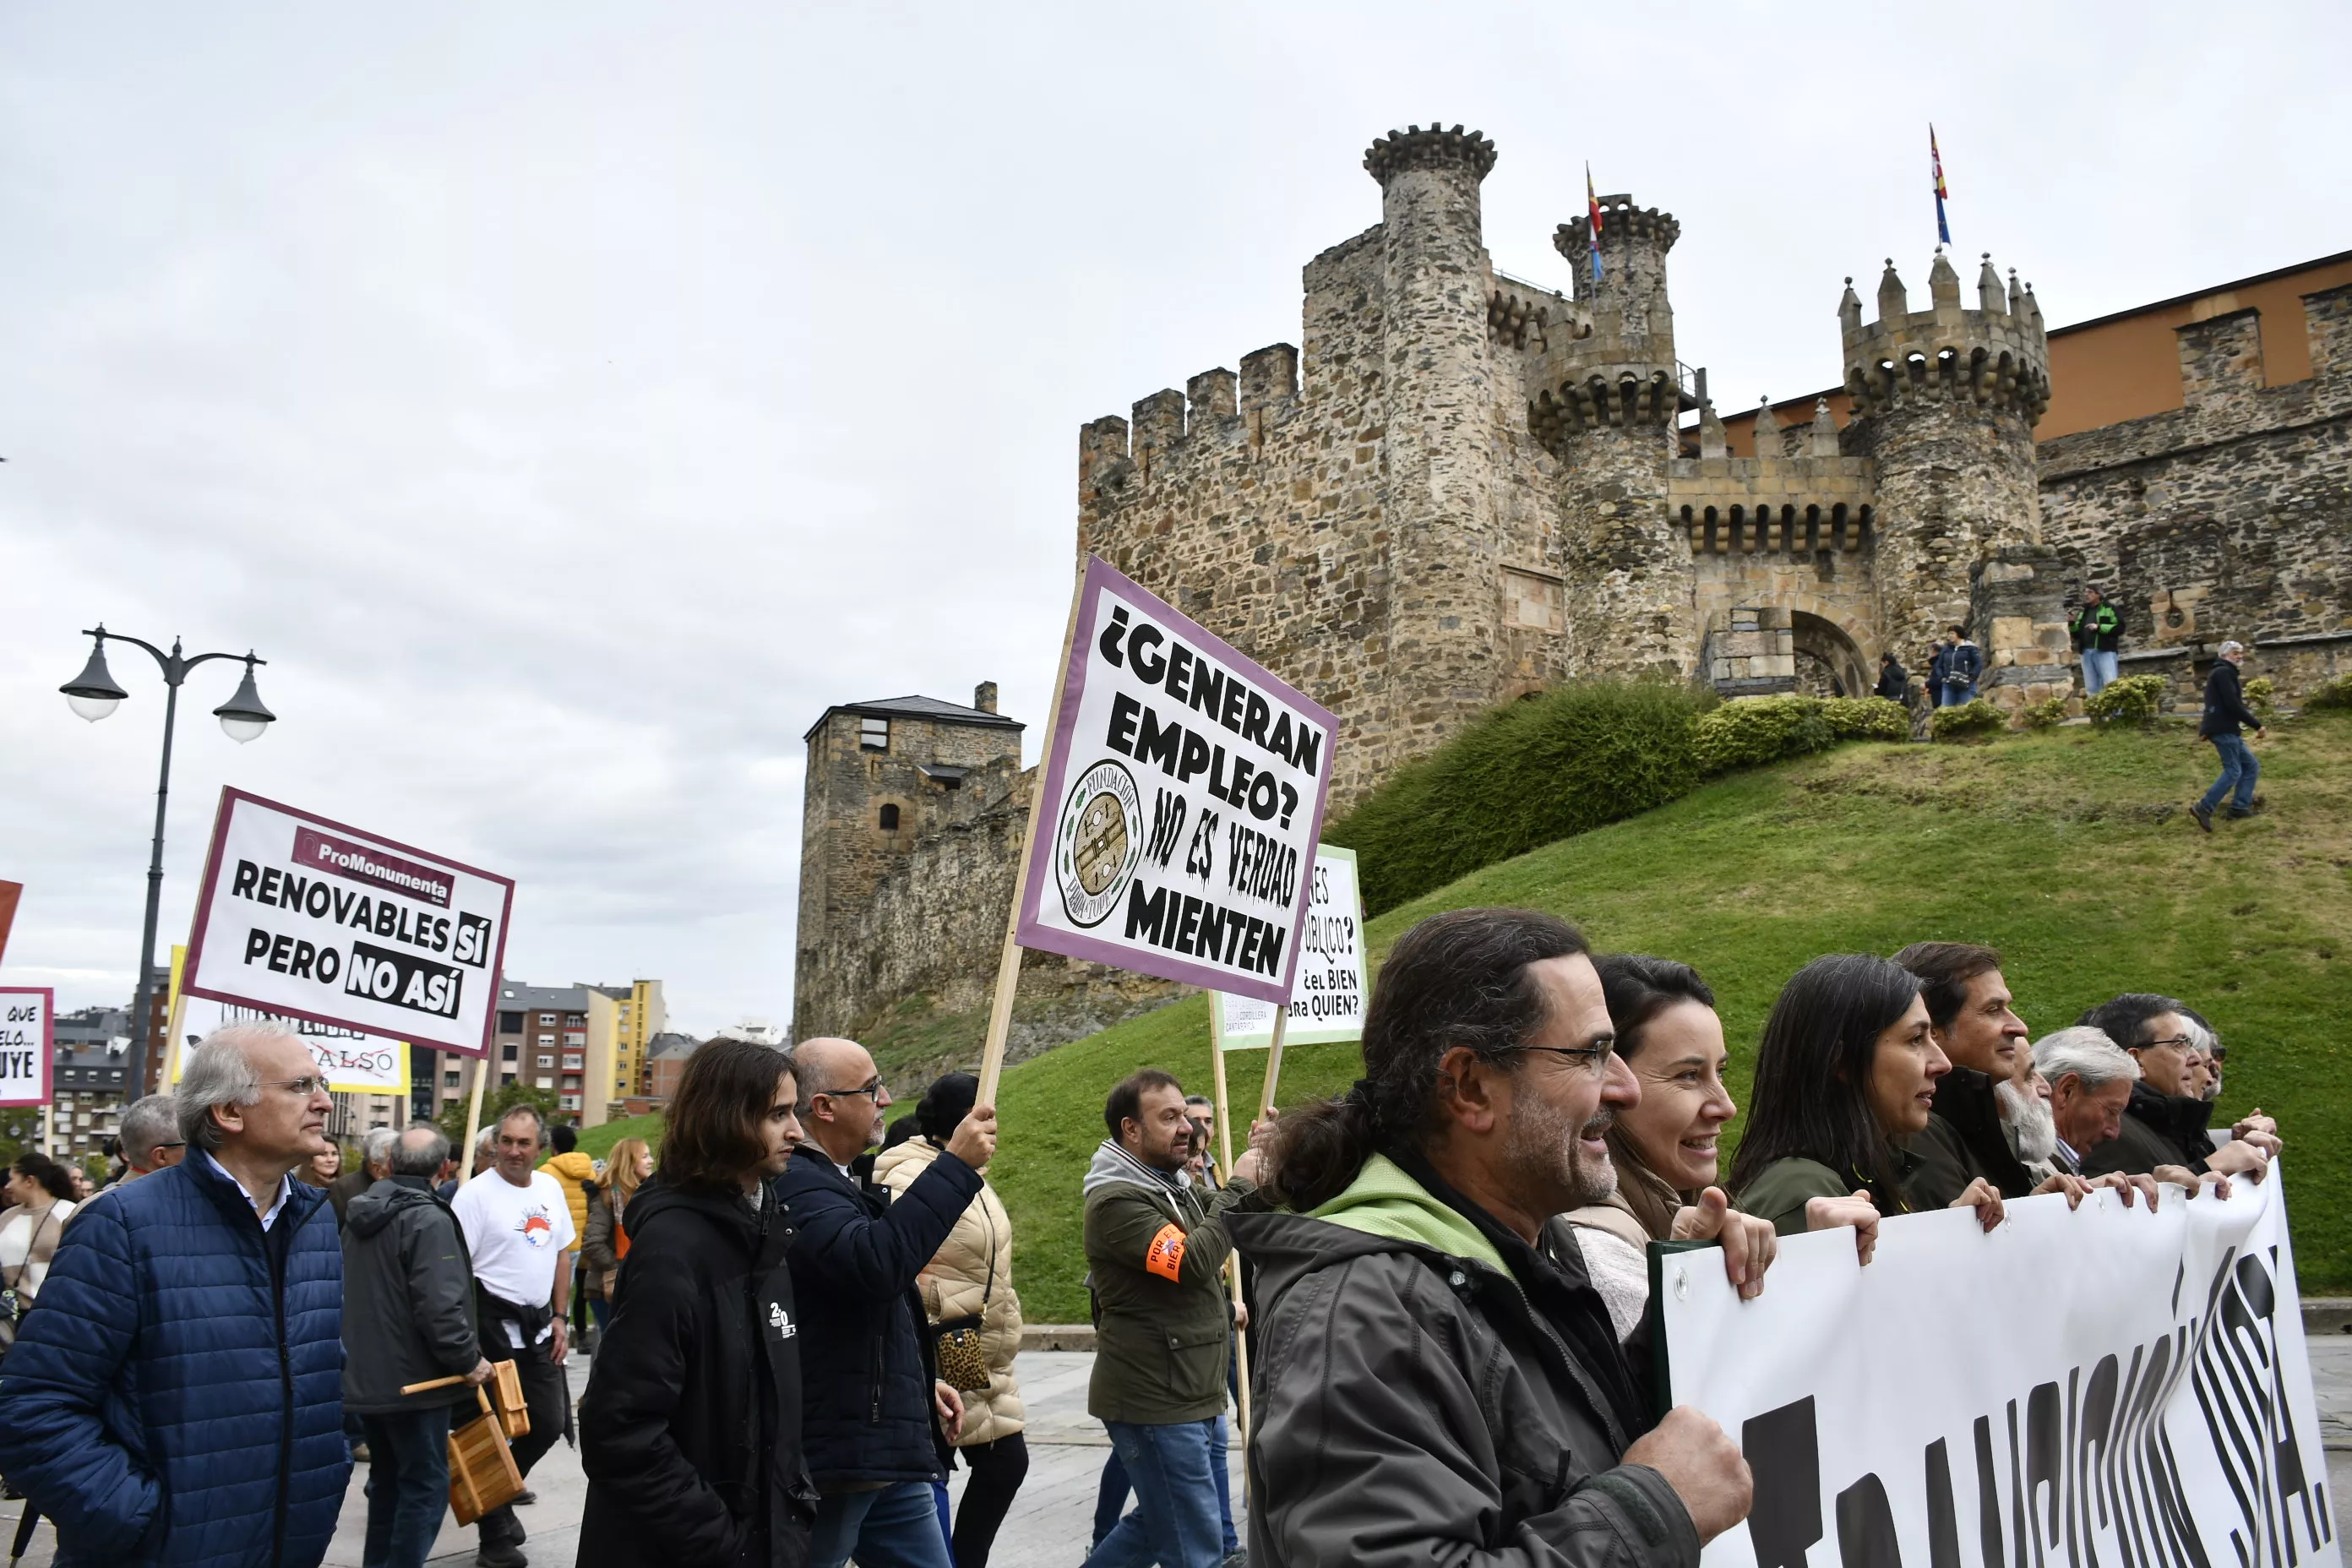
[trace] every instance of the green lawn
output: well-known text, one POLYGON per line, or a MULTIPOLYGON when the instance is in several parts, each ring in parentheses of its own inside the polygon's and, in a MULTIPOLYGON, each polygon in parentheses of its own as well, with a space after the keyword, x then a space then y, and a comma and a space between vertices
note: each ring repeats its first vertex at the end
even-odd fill
POLYGON ((648 1114, 613 1121, 581 1131, 577 1147, 599 1160, 604 1159, 617 1142, 631 1137, 645 1139, 657 1156, 660 1147, 664 1123, 659 1113, 648 1114))
MULTIPOLYGON (((2021 1011, 2038 1036, 2125 989, 2171 992, 2205 1012, 2232 1047, 2223 1116, 2258 1106, 2278 1116, 2287 1142, 2296 1251, 2306 1294, 2352 1289, 2352 1228, 2340 1207, 2352 1127, 2340 1085, 2352 984, 2341 944, 2352 942, 2352 716, 2326 713, 2279 725, 2261 746, 2266 813, 2201 836, 2181 810, 2214 772, 2213 753, 2179 727, 2111 735, 2074 727, 1971 746, 1862 745, 1720 780, 1660 809, 1489 867, 1372 921, 1373 958, 1415 920, 1447 907, 1519 904, 1573 918, 1600 949, 1643 951, 1695 963, 1717 991, 1732 1047, 1734 1093, 1744 1095, 1761 1025, 1779 987, 1802 963, 1830 951, 1891 952, 1915 939, 1969 940, 1999 946, 2021 1011)), ((1009 1069, 1000 1097, 1005 1136, 992 1174, 1015 1219, 1024 1311, 1032 1321, 1084 1321, 1079 1187, 1108 1087, 1140 1064, 1165 1067, 1204 1093, 1210 1084, 1205 1002, 1196 995, 1009 1069)), ((1287 1051, 1281 1102, 1336 1092, 1360 1073, 1355 1047, 1287 1051)), ((1265 1058, 1255 1051, 1230 1057, 1236 1100, 1254 1102, 1265 1058)))

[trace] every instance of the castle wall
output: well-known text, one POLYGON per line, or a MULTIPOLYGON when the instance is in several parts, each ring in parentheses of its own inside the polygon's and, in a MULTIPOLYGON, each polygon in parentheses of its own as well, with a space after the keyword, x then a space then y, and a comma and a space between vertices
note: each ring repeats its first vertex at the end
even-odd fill
POLYGON ((2265 385, 2258 320, 2244 310, 2178 329, 2186 405, 2179 410, 2053 439, 2041 448, 2043 532, 2067 567, 2070 594, 2086 581, 2103 584, 2126 613, 2125 673, 2154 669, 2177 676, 2185 700, 2221 639, 2250 643, 2249 675, 2270 674, 2290 696, 2352 667, 2352 284, 2304 297, 2313 375, 2284 385, 2265 385))

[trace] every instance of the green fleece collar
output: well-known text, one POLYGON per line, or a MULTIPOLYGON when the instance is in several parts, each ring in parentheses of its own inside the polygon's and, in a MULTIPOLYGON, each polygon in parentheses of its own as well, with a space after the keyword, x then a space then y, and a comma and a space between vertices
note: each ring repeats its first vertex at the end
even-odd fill
POLYGON ((1377 1152, 1367 1161, 1355 1179, 1341 1194, 1312 1211, 1311 1216, 1363 1233, 1425 1247, 1450 1256, 1477 1259, 1508 1278, 1510 1271, 1498 1249, 1468 1219, 1433 1195, 1393 1161, 1377 1152))

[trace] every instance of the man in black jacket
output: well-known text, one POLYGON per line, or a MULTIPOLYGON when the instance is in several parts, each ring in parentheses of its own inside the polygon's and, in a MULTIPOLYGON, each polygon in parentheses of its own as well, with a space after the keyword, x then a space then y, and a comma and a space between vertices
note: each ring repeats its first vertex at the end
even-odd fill
POLYGON ((2235 785, 2235 797, 2228 816, 2238 819, 2253 814, 2260 764, 2242 737, 2242 728, 2250 725, 2257 734, 2264 733, 2264 725, 2243 699, 2240 670, 2244 656, 2243 645, 2236 641, 2225 641, 2208 679, 2199 734, 2213 745, 2221 762, 2221 773, 2200 802, 2191 807, 2191 814, 2200 829, 2210 834, 2214 812, 2235 785))
POLYGON ((993 1106, 976 1105, 959 1125, 943 1152, 896 1203, 872 1175, 871 1157, 890 1098, 868 1053, 852 1040, 820 1037, 795 1048, 803 1139, 780 1183, 797 1230, 789 1262, 801 1320, 805 1457, 820 1498, 811 1546, 813 1563, 835 1568, 854 1553, 861 1563, 950 1568, 930 1488, 947 1475, 938 1431, 952 1435, 962 1415, 960 1395, 939 1379, 917 1279, 978 1193, 997 1138, 993 1106))
POLYGON ((478 1345, 470 1260, 459 1225, 431 1184, 448 1157, 448 1140, 428 1123, 401 1132, 388 1154, 388 1175, 350 1200, 343 1234, 343 1409, 359 1416, 371 1456, 363 1561, 394 1568, 420 1568, 436 1538, 449 1485, 446 1446, 455 1405, 475 1405, 474 1388, 493 1373, 478 1345), (453 1376, 464 1381, 405 1395, 403 1386, 453 1376))
POLYGON ((2085 1173, 2114 1172, 2147 1173, 2184 1170, 2195 1177, 2244 1174, 2259 1182, 2281 1145, 2274 1121, 2256 1110, 2233 1127, 2231 1142, 2218 1148, 2207 1130, 2211 1105, 2189 1094, 2188 1052, 2194 1040, 2183 1003, 2155 994, 2125 994, 2084 1013, 2076 1024, 2100 1030, 2131 1055, 2139 1069, 2116 1137, 2085 1152, 2082 1163, 2085 1173))

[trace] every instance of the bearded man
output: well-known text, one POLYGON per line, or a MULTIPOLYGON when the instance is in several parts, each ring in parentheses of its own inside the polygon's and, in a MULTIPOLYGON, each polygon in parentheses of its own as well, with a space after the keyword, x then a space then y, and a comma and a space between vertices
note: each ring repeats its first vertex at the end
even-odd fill
POLYGON ((1293 1213, 1257 1212, 1244 1201, 1221 1222, 1257 1272, 1264 1363, 1254 1367, 1259 1420, 1250 1444, 1249 1560, 1259 1567, 1347 1563, 1364 1568, 1538 1562, 1586 1568, 1694 1568, 1703 1543, 1747 1517, 1753 1484, 1745 1458, 1712 1418, 1683 1406, 1654 1426, 1563 1214, 1607 1199, 1616 1185, 1602 1132, 1642 1091, 1615 1047, 1602 985, 1578 931, 1554 917, 1519 910, 1462 910, 1430 918, 1400 938, 1381 968, 1361 1041, 1367 1076, 1347 1097, 1285 1117, 1274 1139, 1269 1183, 1293 1213))

